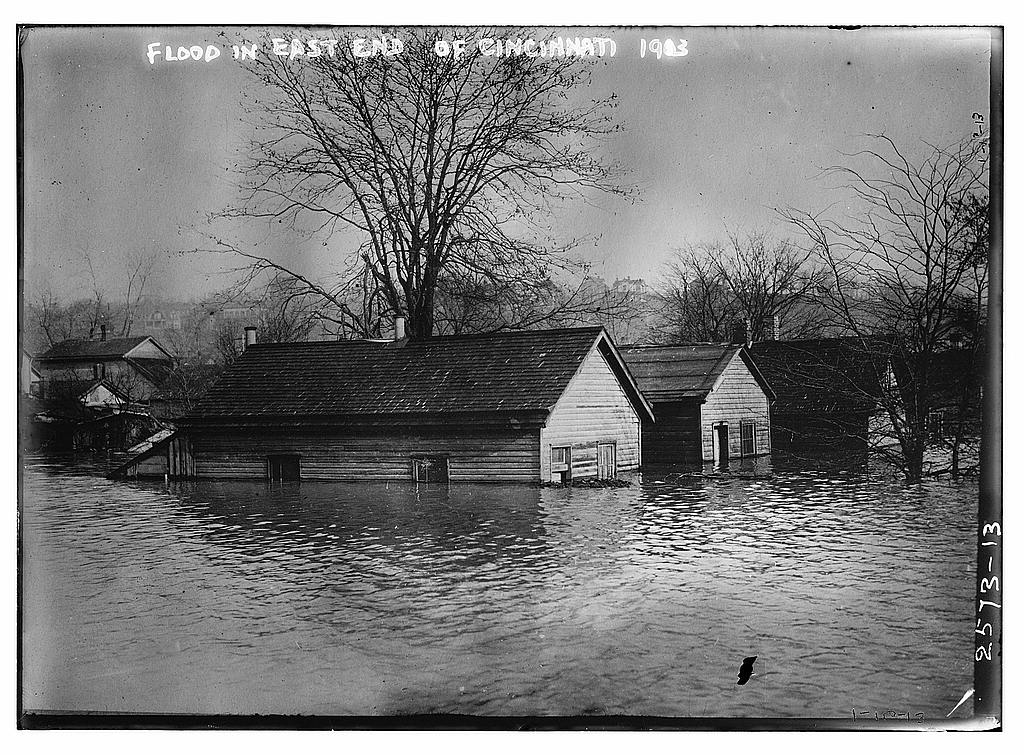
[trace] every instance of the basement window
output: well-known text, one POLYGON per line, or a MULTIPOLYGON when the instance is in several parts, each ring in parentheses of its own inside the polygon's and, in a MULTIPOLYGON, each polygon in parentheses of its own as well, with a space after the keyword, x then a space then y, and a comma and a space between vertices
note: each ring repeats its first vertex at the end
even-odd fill
POLYGON ((572 477, 571 462, 571 447, 551 447, 551 481, 556 482, 565 483, 571 481, 572 477))
POLYGON ((740 430, 741 432, 741 456, 753 456, 756 452, 756 422, 741 422, 740 430))
POLYGON ((437 482, 447 483, 449 479, 449 471, 448 456, 413 456, 411 462, 412 477, 413 481, 426 483, 437 482))
POLYGON ((290 482, 299 481, 300 477, 300 463, 298 455, 290 454, 285 455, 271 455, 267 457, 267 473, 269 481, 274 482, 290 482))

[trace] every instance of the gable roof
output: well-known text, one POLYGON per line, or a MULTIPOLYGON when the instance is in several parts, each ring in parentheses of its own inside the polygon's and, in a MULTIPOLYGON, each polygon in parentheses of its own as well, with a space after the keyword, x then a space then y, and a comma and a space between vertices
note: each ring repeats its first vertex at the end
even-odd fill
POLYGON ((716 344, 679 344, 663 346, 635 346, 623 347, 620 351, 644 394, 651 402, 674 401, 692 399, 704 400, 716 386, 724 371, 738 354, 768 397, 774 399, 774 393, 745 348, 740 345, 716 344))
POLYGON ((864 347, 853 339, 841 338, 823 338, 794 341, 766 341, 753 344, 752 351, 757 362, 778 393, 778 408, 787 411, 812 412, 846 410, 851 411, 870 411, 875 409, 882 390, 872 361, 864 352, 864 347))
POLYGON ((166 354, 166 350, 150 336, 134 336, 130 337, 103 340, 71 339, 56 344, 37 358, 38 361, 64 361, 116 359, 124 357, 130 352, 145 342, 150 341, 161 351, 166 354))
POLYGON ((248 347, 184 419, 186 424, 229 422, 251 423, 316 418, 353 422, 396 422, 422 418, 497 414, 527 422, 543 422, 589 354, 596 346, 604 355, 640 415, 649 415, 650 409, 602 327, 465 335, 393 342, 352 341, 258 344, 248 347))

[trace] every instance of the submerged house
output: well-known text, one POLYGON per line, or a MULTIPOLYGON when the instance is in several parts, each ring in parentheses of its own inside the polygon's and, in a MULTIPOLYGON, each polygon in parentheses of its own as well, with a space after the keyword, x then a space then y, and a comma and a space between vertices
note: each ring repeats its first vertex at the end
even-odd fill
POLYGON ((195 408, 178 421, 178 432, 160 440, 121 471, 129 475, 154 468, 150 460, 159 455, 167 474, 210 478, 455 481, 568 481, 578 478, 611 478, 640 467, 641 424, 652 419, 651 410, 603 327, 380 341, 342 341, 248 345, 195 408))
POLYGON ((35 360, 34 365, 41 375, 40 396, 48 397, 52 394, 66 394, 69 386, 92 380, 95 385, 102 382, 106 389, 114 392, 128 403, 145 402, 165 379, 173 366, 173 356, 150 335, 108 339, 104 325, 99 339, 70 339, 54 345, 35 360))
POLYGON ((753 344, 751 350, 759 366, 777 393, 772 409, 773 435, 772 443, 775 450, 791 452, 828 452, 840 450, 866 450, 892 444, 895 440, 888 414, 882 403, 884 391, 896 389, 891 365, 880 371, 878 353, 883 353, 886 346, 880 342, 877 346, 878 352, 867 353, 864 348, 872 348, 850 338, 822 338, 790 341, 766 341, 753 344))
POLYGON ((687 345, 622 347, 621 352, 644 395, 653 406, 655 422, 645 422, 643 430, 644 463, 683 463, 726 462, 732 458, 757 456, 770 453, 772 435, 770 409, 774 394, 746 349, 741 345, 695 344, 687 345))

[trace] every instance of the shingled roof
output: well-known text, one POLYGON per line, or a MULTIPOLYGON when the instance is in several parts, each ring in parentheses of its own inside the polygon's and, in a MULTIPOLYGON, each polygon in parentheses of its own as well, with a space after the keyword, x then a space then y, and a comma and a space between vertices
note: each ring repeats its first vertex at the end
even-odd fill
POLYGON ((676 401, 690 399, 704 399, 711 392, 722 373, 738 353, 767 394, 774 399, 771 388, 761 375, 747 351, 740 345, 712 344, 681 344, 662 346, 637 346, 623 347, 620 351, 646 398, 653 402, 676 401))
MULTIPOLYGON (((875 362, 864 352, 865 347, 854 339, 838 338, 823 338, 794 341, 768 341, 755 343, 752 348, 755 359, 778 393, 778 408, 791 412, 870 411, 875 409, 882 390, 875 369, 875 362)), ((884 344, 880 341, 877 346, 879 353, 884 353, 884 344)))
POLYGON ((594 346, 601 349, 641 414, 650 411, 602 327, 428 338, 395 342, 348 341, 263 344, 249 346, 241 357, 232 364, 190 414, 183 418, 184 424, 251 423, 302 418, 331 418, 338 421, 404 421, 429 416, 516 414, 524 421, 543 421, 594 346))
POLYGON ((38 361, 63 361, 72 360, 115 359, 123 357, 128 353, 150 338, 150 336, 136 336, 103 340, 72 339, 56 344, 37 358, 38 361))

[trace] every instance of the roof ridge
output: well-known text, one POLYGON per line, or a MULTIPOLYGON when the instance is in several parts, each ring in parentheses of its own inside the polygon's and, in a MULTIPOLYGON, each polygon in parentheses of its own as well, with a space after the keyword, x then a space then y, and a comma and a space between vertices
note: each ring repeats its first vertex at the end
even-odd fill
POLYGON ((736 348, 741 348, 745 344, 734 344, 718 342, 674 342, 676 343, 656 344, 633 344, 621 346, 618 349, 653 349, 666 348, 695 347, 736 348))
MULTIPOLYGON (((406 342, 410 345, 419 345, 430 343, 505 337, 520 337, 579 333, 577 334, 591 333, 595 335, 604 329, 604 326, 582 326, 584 327, 505 331, 499 331, 488 333, 455 334, 431 336, 426 338, 411 338, 406 342)), ((274 346, 281 347, 288 346, 336 344, 354 345, 358 344, 375 345, 386 345, 394 342, 387 339, 344 339, 278 342, 258 342, 246 348, 274 346)))

